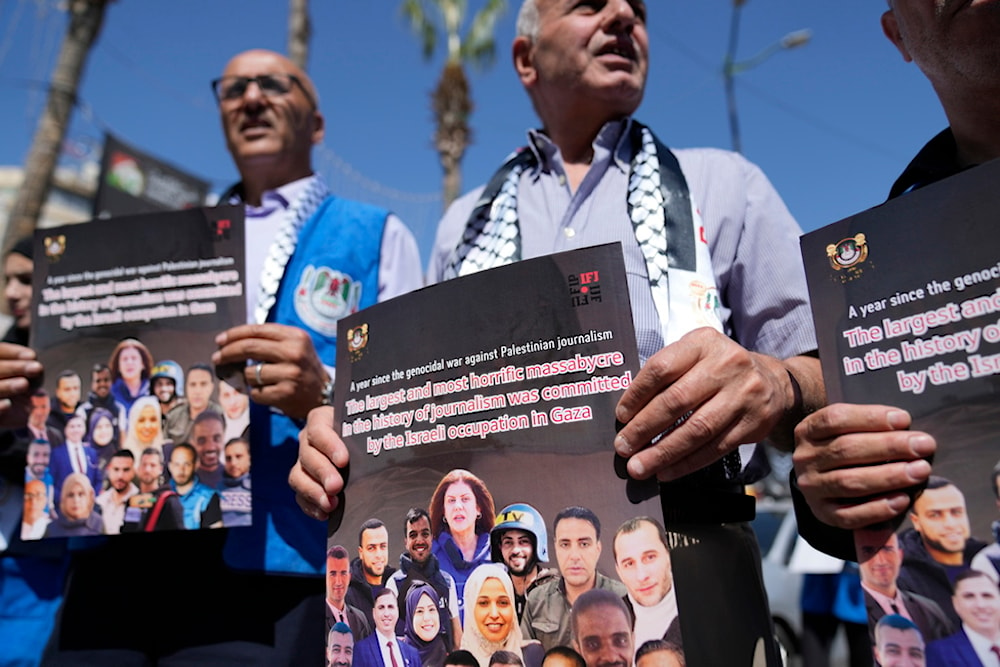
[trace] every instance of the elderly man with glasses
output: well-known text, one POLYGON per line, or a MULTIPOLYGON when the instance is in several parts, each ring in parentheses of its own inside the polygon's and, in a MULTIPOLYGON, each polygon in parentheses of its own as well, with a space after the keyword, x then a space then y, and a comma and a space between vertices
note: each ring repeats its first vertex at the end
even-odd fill
POLYGON ((249 323, 217 334, 213 365, 236 369, 250 388, 254 491, 251 528, 145 535, 135 540, 115 540, 78 558, 63 613, 53 664, 75 664, 85 659, 94 664, 158 663, 162 658, 183 657, 184 664, 292 665, 322 662, 324 640, 322 575, 326 550, 326 526, 300 512, 287 485, 287 476, 298 455, 297 432, 309 410, 330 401, 335 359, 336 327, 338 318, 422 285, 419 253, 414 238, 400 220, 384 210, 333 196, 311 166, 312 147, 323 141, 325 126, 315 88, 307 75, 283 55, 255 49, 235 56, 212 86, 218 103, 224 138, 242 179, 221 200, 246 206, 246 293, 249 323), (160 592, 193 591, 193 604, 183 605, 182 617, 174 604, 146 604, 138 615, 121 606, 125 587, 151 578, 160 592))

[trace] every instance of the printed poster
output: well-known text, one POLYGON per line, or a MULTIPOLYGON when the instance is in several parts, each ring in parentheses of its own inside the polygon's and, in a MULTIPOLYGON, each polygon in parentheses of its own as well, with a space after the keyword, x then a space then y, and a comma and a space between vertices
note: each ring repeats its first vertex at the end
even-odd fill
MULTIPOLYGON (((327 559, 327 664, 382 667, 393 664, 438 667, 451 650, 469 650, 484 667, 497 650, 511 651, 528 667, 538 667, 545 652, 559 646, 575 650, 592 662, 598 643, 614 642, 617 658, 629 666, 647 641, 664 661, 687 655, 687 665, 751 664, 757 637, 741 645, 738 629, 726 628, 735 641, 719 642, 712 625, 697 622, 701 613, 725 622, 730 610, 697 605, 703 578, 720 580, 731 551, 712 549, 712 538, 678 526, 665 526, 656 483, 629 480, 614 453, 615 405, 639 368, 621 247, 617 243, 524 261, 438 284, 375 306, 341 320, 338 335, 336 428, 351 451, 348 491, 330 525, 327 559), (581 615, 575 634, 570 622, 569 593, 580 603, 585 597, 606 599, 581 615), (699 655, 734 648, 741 659, 699 659, 699 655), (391 661, 380 637, 393 644, 391 661), (605 606, 609 597, 628 612, 605 606)), ((766 617, 740 622, 740 626, 768 625, 766 617)))
POLYGON ((94 199, 93 214, 95 218, 101 218, 199 207, 204 203, 209 190, 209 183, 128 144, 109 133, 105 133, 98 187, 94 199))
POLYGON ((913 654, 924 654, 927 666, 981 663, 971 644, 982 638, 1000 639, 1000 591, 996 588, 1000 566, 998 481, 1000 458, 997 435, 1000 430, 1000 230, 998 226, 1000 162, 991 162, 803 236, 802 246, 829 400, 902 406, 914 416, 913 428, 932 433, 939 445, 933 463, 935 479, 917 496, 902 525, 892 529, 856 531, 858 558, 876 655, 886 662, 889 637, 913 654), (975 608, 986 600, 986 613, 975 608))
POLYGON ((218 207, 113 218, 36 231, 31 345, 46 368, 44 384, 34 393, 28 425, 21 434, 28 442, 21 538, 25 539, 247 525, 250 517, 249 448, 243 439, 248 420, 248 398, 244 387, 233 387, 218 380, 210 362, 216 334, 245 320, 243 211, 238 207, 218 207))

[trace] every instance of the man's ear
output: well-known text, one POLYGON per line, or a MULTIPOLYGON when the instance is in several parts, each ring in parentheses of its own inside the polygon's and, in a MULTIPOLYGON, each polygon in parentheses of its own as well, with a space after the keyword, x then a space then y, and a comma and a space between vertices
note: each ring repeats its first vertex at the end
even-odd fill
POLYGON ((515 38, 512 47, 512 54, 514 67, 522 84, 527 88, 534 84, 537 79, 537 70, 535 69, 532 56, 533 44, 530 38, 522 35, 515 38))
POLYGON ((883 13, 881 17, 881 24, 883 32, 888 39, 893 43, 900 52, 905 62, 912 62, 912 57, 906 47, 900 31, 897 19, 894 13, 894 10, 890 9, 883 13))
POLYGON ((313 120, 312 143, 314 145, 318 145, 322 143, 325 133, 325 118, 319 110, 313 110, 313 120))

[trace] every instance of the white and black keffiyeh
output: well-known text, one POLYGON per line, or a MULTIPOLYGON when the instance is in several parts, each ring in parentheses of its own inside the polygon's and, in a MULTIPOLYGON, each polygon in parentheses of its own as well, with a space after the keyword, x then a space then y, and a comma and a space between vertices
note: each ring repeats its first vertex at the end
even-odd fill
MULTIPOLYGON (((637 242, 644 257, 652 297, 658 313, 664 342, 668 345, 696 327, 709 326, 724 331, 718 313, 718 294, 707 244, 699 241, 704 233, 700 214, 691 200, 686 180, 673 153, 640 123, 631 122, 630 136, 634 149, 630 167, 627 197, 629 215, 637 242)), ((520 229, 517 214, 517 188, 522 172, 537 165, 533 151, 523 148, 510 157, 487 184, 470 217, 460 242, 446 262, 443 277, 449 279, 517 261, 522 258, 520 229)), ((715 465, 696 474, 731 481, 739 476, 741 465, 738 452, 731 452, 715 465)))
MULTIPOLYGON (((669 344, 697 326, 711 326, 721 331, 722 326, 716 312, 717 303, 715 281, 706 244, 696 242, 702 232, 701 216, 691 201, 686 181, 674 154, 656 139, 650 130, 637 122, 632 122, 630 139, 636 144, 630 167, 627 197, 629 217, 645 261, 652 296, 660 317, 664 342, 669 344)), ((521 260, 521 240, 517 209, 517 185, 524 170, 535 166, 536 159, 531 150, 521 149, 510 157, 488 183, 476 204, 459 243, 445 264, 444 280, 521 260)))
POLYGON ((278 288, 286 266, 296 247, 300 231, 304 223, 311 217, 318 207, 329 194, 328 188, 320 178, 313 178, 287 210, 278 232, 271 244, 261 274, 257 302, 254 313, 254 321, 260 324, 266 322, 269 313, 275 302, 278 288))

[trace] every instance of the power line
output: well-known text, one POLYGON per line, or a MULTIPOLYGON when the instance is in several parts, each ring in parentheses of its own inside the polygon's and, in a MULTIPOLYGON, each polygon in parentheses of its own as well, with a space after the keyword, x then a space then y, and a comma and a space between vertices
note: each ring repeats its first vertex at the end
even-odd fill
MULTIPOLYGON (((38 10, 33 26, 30 62, 34 63, 34 71, 31 78, 42 80, 52 68, 55 57, 55 51, 57 47, 57 33, 62 26, 51 20, 54 15, 48 8, 49 3, 45 0, 35 0, 38 10), (42 37, 38 34, 43 31, 42 37)), ((25 111, 27 117, 32 118, 37 117, 45 104, 45 99, 34 94, 29 96, 25 111)))
POLYGON ((442 195, 438 192, 426 193, 409 193, 384 185, 361 174, 350 164, 325 144, 321 144, 317 149, 322 159, 326 159, 337 171, 346 176, 374 194, 415 204, 425 204, 440 203, 442 195))
MULTIPOLYGON (((440 203, 440 193, 410 193, 389 186, 363 175, 325 143, 316 147, 318 159, 331 166, 334 170, 375 196, 391 198, 396 201, 419 205, 440 203)), ((207 103, 205 97, 188 95, 178 90, 139 64, 124 51, 118 48, 110 41, 106 39, 102 41, 101 48, 107 51, 108 55, 132 72, 141 80, 176 101, 202 111, 215 109, 215 105, 207 103)), ((210 179, 214 183, 224 183, 223 179, 210 179)), ((106 124, 100 121, 105 131, 110 131, 106 124)), ((87 104, 89 112, 96 118, 92 108, 87 104)))
POLYGON ((739 85, 761 100, 783 111, 790 116, 834 137, 842 139, 874 154, 896 161, 905 163, 908 158, 883 145, 846 130, 831 123, 818 116, 796 107, 786 102, 779 97, 772 94, 745 81, 740 81, 739 85))
MULTIPOLYGON (((36 71, 33 78, 0 78, 6 84, 32 91, 26 104, 25 112, 26 118, 36 118, 50 85, 43 71, 51 65, 54 41, 62 22, 50 20, 59 16, 50 10, 51 0, 34 0, 39 10, 33 25, 31 60, 36 71)), ((413 193, 395 188, 364 175, 329 146, 322 144, 316 147, 317 159, 327 168, 322 171, 338 174, 375 198, 386 198, 406 204, 420 206, 440 206, 441 196, 438 192, 413 193)), ((203 97, 190 95, 179 90, 138 62, 105 35, 94 49, 104 53, 131 73, 143 87, 156 91, 181 104, 203 111, 215 108, 203 97)), ((133 142, 112 128, 82 95, 77 95, 76 106, 80 119, 99 131, 121 136, 124 141, 141 146, 141 142, 133 142)), ((17 21, 13 21, 4 38, 0 52, 0 65, 13 37, 17 21)), ((198 176, 221 188, 229 184, 227 179, 198 176)), ((17 13, 21 13, 29 0, 18 0, 17 13)))
MULTIPOLYGON (((400 202, 416 205, 439 205, 441 200, 440 192, 413 193, 397 189, 365 176, 334 150, 324 143, 316 147, 317 159, 325 168, 318 171, 330 173, 334 172, 348 179, 355 185, 378 198, 387 198, 400 202)), ((78 94, 75 105, 80 120, 92 126, 99 132, 112 134, 119 137, 124 141, 141 147, 141 143, 132 140, 110 126, 83 96, 78 94)), ((45 81, 20 78, 0 77, 0 83, 10 86, 35 91, 47 91, 51 85, 45 81)), ((228 179, 215 178, 199 174, 194 174, 216 186, 224 187, 229 184, 228 179)), ((198 107, 199 105, 189 99, 179 98, 198 107)), ((90 140, 86 143, 101 143, 90 140)))
MULTIPOLYGON (((103 40, 102 48, 109 56, 138 77, 158 90, 165 95, 177 101, 188 105, 200 110, 215 110, 215 105, 209 102, 207 93, 203 96, 191 96, 175 88, 162 79, 139 64, 126 53, 107 40, 103 40)), ((209 89, 206 84, 205 89, 209 89)))
MULTIPOLYGON (((737 84, 759 100, 778 109, 789 116, 818 130, 823 133, 847 142, 868 152, 897 161, 901 160, 905 162, 904 157, 884 145, 838 126, 818 116, 785 101, 779 96, 739 79, 737 84)), ((697 51, 691 48, 665 30, 656 29, 657 35, 667 47, 683 56, 701 69, 711 73, 712 77, 717 80, 722 78, 722 68, 720 64, 705 58, 697 51)))
POLYGON ((1 68, 12 43, 16 28, 20 20, 24 8, 28 0, 18 0, 18 3, 14 10, 2 42, 0 42, 0 68, 1 68))

